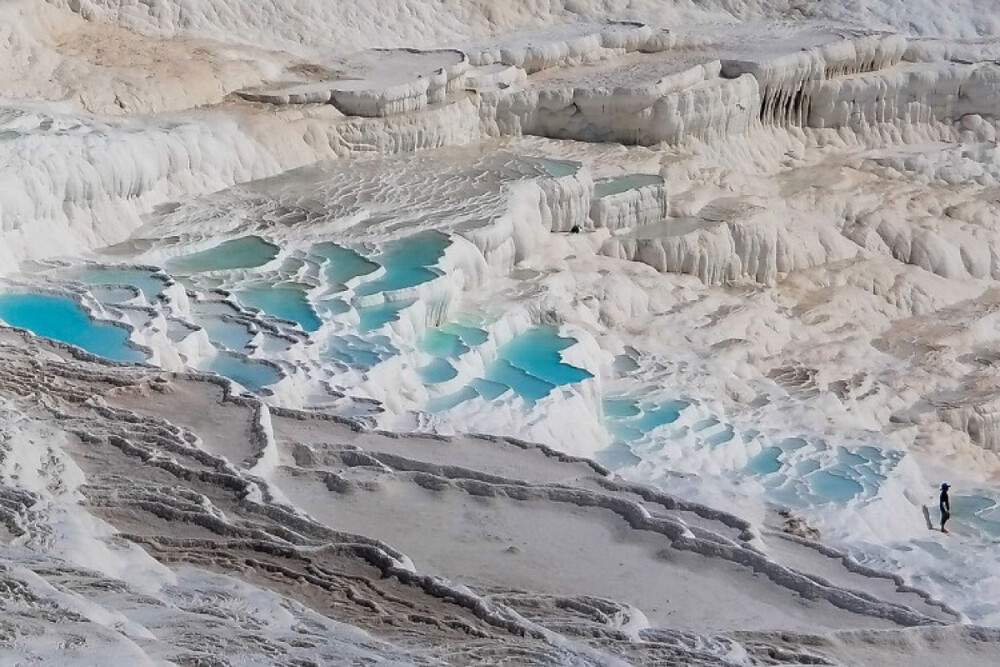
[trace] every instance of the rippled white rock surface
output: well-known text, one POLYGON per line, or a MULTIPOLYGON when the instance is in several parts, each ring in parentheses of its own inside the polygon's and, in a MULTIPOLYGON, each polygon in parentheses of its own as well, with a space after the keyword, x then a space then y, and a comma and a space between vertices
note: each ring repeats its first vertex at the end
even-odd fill
POLYGON ((838 664, 996 664, 1000 618, 1000 436, 994 322, 998 299, 1000 5, 873 0, 790 7, 785 3, 598 3, 264 2, 11 0, 0 5, 0 414, 2 651, 18 660, 71 661, 95 653, 137 664, 531 663, 838 664), (939 482, 952 483, 952 534, 933 531, 939 482))

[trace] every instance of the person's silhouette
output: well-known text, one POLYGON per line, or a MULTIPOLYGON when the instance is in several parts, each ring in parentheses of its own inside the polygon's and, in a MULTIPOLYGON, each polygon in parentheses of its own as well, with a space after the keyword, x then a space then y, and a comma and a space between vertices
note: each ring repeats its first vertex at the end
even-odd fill
POLYGON ((939 507, 941 515, 941 531, 944 533, 949 533, 948 529, 946 528, 946 524, 950 517, 950 502, 948 492, 950 485, 946 483, 942 483, 939 501, 939 507))

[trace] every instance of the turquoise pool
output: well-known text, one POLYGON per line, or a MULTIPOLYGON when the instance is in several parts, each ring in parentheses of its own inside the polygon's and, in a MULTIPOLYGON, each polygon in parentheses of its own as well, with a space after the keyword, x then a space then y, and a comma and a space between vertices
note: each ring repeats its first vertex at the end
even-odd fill
MULTIPOLYGON (((493 401, 510 390, 530 405, 545 397, 558 386, 575 383, 593 377, 589 372, 562 362, 560 351, 576 343, 574 339, 559 337, 555 327, 536 327, 516 336, 498 350, 498 357, 486 367, 484 377, 475 379, 456 393, 434 399, 427 407, 432 411, 447 410, 465 401, 480 397, 493 401)), ((449 365, 444 359, 454 356, 471 346, 484 343, 488 337, 485 331, 469 326, 449 324, 436 332, 430 341, 424 340, 425 349, 432 349, 440 355, 437 361, 449 365)), ((442 378, 447 372, 443 364, 432 365, 421 371, 442 378)))
POLYGON ((812 473, 806 478, 811 492, 823 502, 831 502, 842 505, 860 495, 865 490, 859 483, 848 477, 845 471, 840 471, 835 467, 830 469, 823 469, 812 473))
POLYGON ((746 470, 752 474, 762 476, 768 475, 776 473, 780 470, 782 465, 780 459, 783 452, 779 447, 765 447, 764 449, 747 462, 746 470))
POLYGON ((199 316, 195 321, 204 328, 209 338, 214 344, 223 346, 234 351, 243 351, 254 338, 254 334, 243 324, 236 320, 217 316, 199 316))
POLYGON ((140 290, 148 301, 153 302, 164 289, 167 284, 166 278, 158 275, 151 271, 137 268, 105 267, 83 267, 72 271, 67 275, 70 279, 90 285, 117 285, 121 284, 131 286, 140 290))
POLYGON ((541 168, 548 176, 556 178, 571 176, 577 174, 580 168, 580 163, 567 160, 562 160, 547 158, 540 158, 538 162, 541 168))
POLYGON ((123 328, 112 324, 91 319, 81 305, 70 297, 57 295, 33 293, 9 293, 0 295, 0 318, 10 325, 30 330, 37 335, 77 346, 92 354, 112 360, 124 362, 140 362, 146 359, 147 355, 128 345, 128 332, 123 328))
POLYGON ((390 322, 398 320, 399 314, 402 310, 412 305, 416 300, 408 300, 388 302, 368 307, 358 308, 359 320, 359 330, 362 332, 369 332, 380 328, 390 322))
POLYGON ((263 265, 277 257, 280 248, 256 236, 248 236, 227 241, 208 249, 190 254, 173 258, 166 263, 172 271, 189 274, 213 271, 255 268, 263 265))
POLYGON ((360 296, 369 295, 417 286, 441 275, 440 271, 433 267, 443 255, 450 242, 447 235, 434 231, 420 233, 390 243, 381 255, 374 259, 386 270, 382 275, 360 285, 356 292, 360 296))
POLYGON ((555 386, 516 367, 501 358, 493 363, 487 368, 485 379, 489 382, 509 387, 524 400, 532 403, 548 395, 555 386))
POLYGON ((594 197, 601 198, 622 193, 632 190, 654 185, 660 185, 664 184, 664 179, 657 175, 637 174, 628 175, 595 181, 594 186, 594 197))
POLYGON ((457 377, 457 372, 455 368, 444 359, 437 358, 427 365, 419 369, 419 371, 425 383, 430 384, 437 384, 449 381, 457 377))
POLYGON ((264 388, 275 383, 281 379, 281 375, 275 368, 267 364, 253 361, 229 354, 221 354, 214 358, 206 370, 230 379, 238 383, 250 391, 259 392, 264 388))
POLYGON ((311 250, 312 254, 327 260, 323 271, 332 285, 344 285, 354 279, 373 273, 378 269, 379 265, 365 258, 355 251, 336 244, 327 242, 314 245, 311 250))
POLYGON ((420 348, 433 356, 443 358, 456 358, 485 343, 488 339, 488 333, 482 329, 457 323, 448 323, 440 327, 428 330, 421 339, 420 348))
POLYGON ((256 308, 273 317, 298 323, 306 332, 314 332, 319 329, 322 323, 310 304, 305 291, 301 285, 288 283, 273 285, 262 285, 250 287, 237 292, 237 299, 246 305, 256 308))
POLYGON ((439 328, 429 330, 425 333, 420 342, 421 349, 431 355, 440 358, 456 358, 470 350, 458 335, 450 333, 439 328))
POLYGON ((571 384, 593 377, 591 373, 563 362, 560 353, 577 342, 573 339, 559 336, 556 328, 543 326, 530 329, 517 336, 498 350, 498 357, 513 367, 552 386, 571 384))

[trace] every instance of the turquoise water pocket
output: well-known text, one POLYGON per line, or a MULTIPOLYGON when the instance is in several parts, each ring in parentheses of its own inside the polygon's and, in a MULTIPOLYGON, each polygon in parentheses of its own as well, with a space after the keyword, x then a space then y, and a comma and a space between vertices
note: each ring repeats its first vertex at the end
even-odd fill
POLYGON ((146 359, 147 355, 127 344, 129 336, 126 328, 91 319, 82 306, 70 297, 50 294, 26 293, 0 294, 0 319, 12 326, 28 329, 37 335, 77 346, 94 355, 121 362, 140 362, 146 359))

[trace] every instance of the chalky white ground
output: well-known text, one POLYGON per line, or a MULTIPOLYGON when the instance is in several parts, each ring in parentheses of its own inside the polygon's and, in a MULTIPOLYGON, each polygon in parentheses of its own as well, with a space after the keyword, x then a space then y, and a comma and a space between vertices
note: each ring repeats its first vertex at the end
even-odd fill
POLYGON ((100 0, 0 0, 0 295, 64 295, 94 319, 116 321, 146 365, 116 364, 6 326, 0 329, 0 662, 172 664, 620 664, 995 664, 1000 653, 1000 432, 996 321, 1000 299, 999 2, 519 2, 100 0), (931 531, 937 482, 951 481, 957 508, 952 536, 931 531), (555 359, 516 358, 528 341, 562 346, 555 359), (251 302, 253 291, 277 286, 289 300, 251 302), (232 239, 244 244, 228 258, 213 249, 232 239), (241 388, 209 370, 260 383, 241 388))

